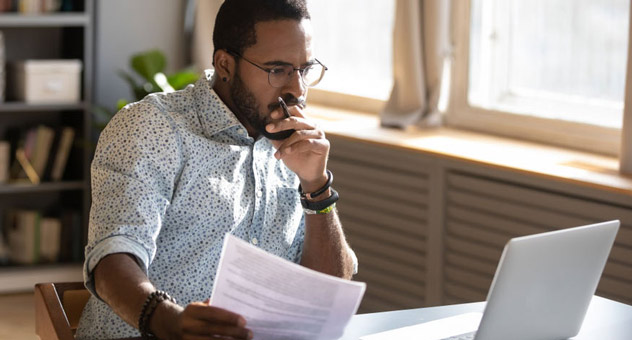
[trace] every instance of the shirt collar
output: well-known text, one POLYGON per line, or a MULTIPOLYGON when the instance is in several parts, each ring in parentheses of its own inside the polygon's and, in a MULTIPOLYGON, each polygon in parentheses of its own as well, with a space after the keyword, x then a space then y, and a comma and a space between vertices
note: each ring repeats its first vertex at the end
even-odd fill
POLYGON ((204 71, 203 75, 195 84, 193 91, 193 98, 197 106, 198 116, 204 130, 205 134, 209 137, 230 128, 237 127, 234 132, 240 136, 249 138, 247 131, 235 115, 224 103, 213 89, 213 85, 217 79, 217 75, 210 69, 204 71))

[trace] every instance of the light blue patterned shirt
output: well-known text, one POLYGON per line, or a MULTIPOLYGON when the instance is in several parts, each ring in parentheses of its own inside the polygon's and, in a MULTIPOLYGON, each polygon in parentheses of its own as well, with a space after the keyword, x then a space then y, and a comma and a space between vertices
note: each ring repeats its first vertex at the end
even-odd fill
MULTIPOLYGON (((91 169, 92 203, 84 275, 86 286, 95 294, 92 272, 97 263, 108 254, 125 252, 133 254, 156 288, 168 292, 183 306, 193 301, 202 301, 210 297, 225 233, 230 233, 280 257, 296 262, 300 260, 304 235, 304 217, 297 190, 299 181, 296 175, 273 156, 275 150, 267 138, 254 140, 212 89, 214 78, 209 71, 194 85, 173 93, 152 94, 139 102, 127 106, 115 115, 101 135, 91 169)), ((121 319, 103 302, 93 296, 84 309, 77 334, 80 339, 139 336, 139 332, 121 319)))

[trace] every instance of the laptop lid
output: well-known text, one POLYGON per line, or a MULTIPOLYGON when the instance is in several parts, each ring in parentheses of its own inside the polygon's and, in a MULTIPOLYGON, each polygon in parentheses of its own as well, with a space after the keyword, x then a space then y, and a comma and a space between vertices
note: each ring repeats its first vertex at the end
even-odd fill
POLYGON ((517 340, 558 339, 565 339, 576 335, 580 329, 591 299, 596 289, 619 227, 619 220, 606 222, 514 238, 506 244, 488 294, 486 307, 475 340, 509 339, 517 340))

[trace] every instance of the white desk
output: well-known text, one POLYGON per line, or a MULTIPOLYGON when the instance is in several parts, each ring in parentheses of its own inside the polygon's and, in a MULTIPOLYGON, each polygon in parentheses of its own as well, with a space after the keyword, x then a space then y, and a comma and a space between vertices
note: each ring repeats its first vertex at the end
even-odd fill
MULTIPOLYGON (((386 312, 354 315, 341 340, 356 340, 361 336, 430 321, 463 313, 475 311, 483 311, 485 304, 484 302, 444 306, 386 312)), ((595 296, 592 300, 581 330, 573 340, 632 340, 632 306, 595 296)))

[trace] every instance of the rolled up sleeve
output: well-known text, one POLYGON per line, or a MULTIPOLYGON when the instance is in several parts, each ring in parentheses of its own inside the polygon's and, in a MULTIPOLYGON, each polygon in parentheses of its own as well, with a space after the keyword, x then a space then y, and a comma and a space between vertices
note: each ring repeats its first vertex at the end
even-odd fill
POLYGON ((99 261, 108 255, 116 253, 127 253, 134 256, 142 269, 147 272, 156 252, 156 241, 162 225, 162 221, 171 199, 180 166, 180 154, 179 139, 170 117, 155 105, 144 103, 129 106, 117 113, 101 135, 91 168, 92 202, 89 223, 88 242, 85 250, 84 279, 87 288, 96 296, 93 272, 99 261))

